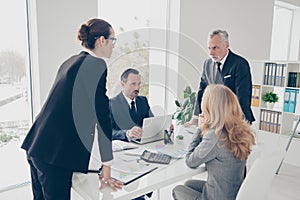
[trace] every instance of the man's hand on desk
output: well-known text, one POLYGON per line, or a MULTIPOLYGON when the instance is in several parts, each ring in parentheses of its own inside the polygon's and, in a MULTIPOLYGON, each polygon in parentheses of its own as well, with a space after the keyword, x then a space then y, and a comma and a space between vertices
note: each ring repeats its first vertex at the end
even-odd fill
POLYGON ((129 130, 126 132, 126 137, 130 140, 134 138, 136 138, 140 139, 142 136, 143 132, 142 128, 138 127, 139 126, 135 126, 133 127, 129 130))
POLYGON ((111 187, 114 191, 117 191, 117 189, 122 189, 123 185, 123 183, 119 181, 115 180, 111 178, 111 167, 109 166, 103 165, 99 177, 101 184, 99 190, 103 189, 105 185, 107 185, 111 187))

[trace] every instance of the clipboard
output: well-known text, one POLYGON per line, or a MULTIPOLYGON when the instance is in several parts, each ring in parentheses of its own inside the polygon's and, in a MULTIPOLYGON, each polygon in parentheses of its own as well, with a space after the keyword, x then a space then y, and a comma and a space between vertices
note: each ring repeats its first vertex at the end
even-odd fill
POLYGON ((111 169, 111 176, 112 178, 121 182, 125 185, 127 185, 140 178, 159 168, 156 166, 142 173, 128 173, 119 171, 115 169, 111 169))

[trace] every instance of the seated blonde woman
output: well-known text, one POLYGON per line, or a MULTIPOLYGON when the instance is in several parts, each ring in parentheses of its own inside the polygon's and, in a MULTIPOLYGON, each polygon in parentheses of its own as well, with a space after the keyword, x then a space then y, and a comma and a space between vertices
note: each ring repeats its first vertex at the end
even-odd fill
POLYGON ((230 89, 223 85, 216 85, 212 84, 207 86, 203 94, 201 106, 202 112, 199 116, 199 127, 200 131, 196 133, 189 147, 189 151, 186 157, 186 164, 191 168, 195 168, 205 163, 207 169, 208 175, 207 181, 197 180, 189 180, 183 185, 176 186, 173 190, 173 198, 177 200, 191 200, 234 200, 244 179, 246 161, 251 151, 251 147, 255 144, 255 140, 254 133, 251 131, 250 126, 245 119, 239 103, 235 94, 230 89))

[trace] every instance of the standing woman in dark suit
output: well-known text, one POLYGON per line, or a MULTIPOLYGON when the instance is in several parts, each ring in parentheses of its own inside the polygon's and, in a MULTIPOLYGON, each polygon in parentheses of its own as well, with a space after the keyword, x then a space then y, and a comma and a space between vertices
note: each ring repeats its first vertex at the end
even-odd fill
POLYGON ((115 190, 122 187, 121 183, 111 179, 111 175, 110 166, 113 159, 111 138, 112 140, 112 130, 110 120, 109 101, 106 95, 106 88, 107 66, 105 62, 102 58, 110 58, 116 40, 114 30, 108 22, 100 19, 91 19, 86 24, 82 24, 78 32, 78 38, 83 46, 86 50, 69 58, 60 66, 54 83, 47 99, 24 141, 21 147, 26 150, 31 171, 32 187, 34 199, 40 199, 55 200, 59 199, 64 200, 70 199, 70 192, 73 172, 80 172, 87 173, 95 131, 95 126, 97 126, 99 147, 102 163, 102 172, 100 176, 101 188, 106 184, 115 190))

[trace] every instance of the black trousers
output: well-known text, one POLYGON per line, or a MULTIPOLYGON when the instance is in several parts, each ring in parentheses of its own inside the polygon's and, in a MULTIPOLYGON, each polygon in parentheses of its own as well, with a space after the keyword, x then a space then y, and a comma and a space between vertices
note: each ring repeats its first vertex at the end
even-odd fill
POLYGON ((69 170, 48 164, 43 162, 36 158, 30 157, 29 156, 28 161, 30 166, 31 174, 32 189, 34 200, 70 200, 70 196, 73 172, 69 170))

